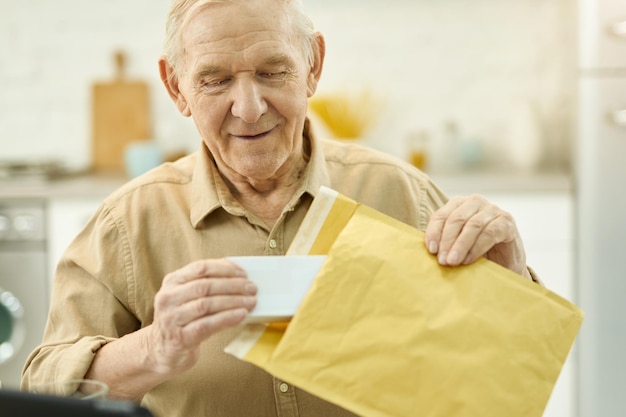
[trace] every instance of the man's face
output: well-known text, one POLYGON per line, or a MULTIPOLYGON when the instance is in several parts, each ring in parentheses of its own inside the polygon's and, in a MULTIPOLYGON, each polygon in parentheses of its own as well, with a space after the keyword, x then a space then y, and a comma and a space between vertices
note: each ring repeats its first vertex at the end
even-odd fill
POLYGON ((281 7, 271 0, 250 2, 213 3, 196 13, 184 30, 182 40, 184 50, 179 71, 179 90, 184 99, 179 108, 184 115, 191 115, 206 145, 214 156, 219 167, 226 175, 261 180, 276 178, 286 172, 302 158, 302 131, 307 109, 307 98, 314 92, 315 84, 299 43, 281 7))

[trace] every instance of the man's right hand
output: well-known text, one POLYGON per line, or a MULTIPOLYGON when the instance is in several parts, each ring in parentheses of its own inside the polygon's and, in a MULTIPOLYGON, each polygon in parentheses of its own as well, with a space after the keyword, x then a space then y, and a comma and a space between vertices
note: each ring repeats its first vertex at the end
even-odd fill
POLYGON ((237 265, 225 259, 207 259, 193 262, 180 269, 170 273, 166 276, 159 291, 155 296, 154 307, 154 318, 148 337, 148 349, 156 363, 157 371, 176 374, 192 367, 198 359, 200 344, 215 333, 241 323, 249 312, 255 307, 257 287, 247 279, 245 271, 237 265))
POLYGON ((189 369, 198 361, 201 342, 222 330, 240 324, 255 306, 257 287, 247 279, 244 269, 225 259, 207 259, 193 262, 167 275, 154 299, 154 318, 152 324, 104 345, 97 352, 84 378, 104 381, 110 388, 109 397, 139 401, 151 389, 163 382, 189 369))

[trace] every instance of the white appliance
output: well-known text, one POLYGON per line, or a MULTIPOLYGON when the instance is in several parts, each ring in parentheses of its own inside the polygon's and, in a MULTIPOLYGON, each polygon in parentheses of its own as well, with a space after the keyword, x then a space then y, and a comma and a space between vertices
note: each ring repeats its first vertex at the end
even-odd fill
POLYGON ((28 356, 35 347, 41 342, 48 312, 48 284, 45 221, 45 201, 38 200, 0 200, 0 380, 4 388, 19 388, 21 372, 28 356))
POLYGON ((586 315, 577 344, 579 368, 578 379, 579 417, 603 417, 626 416, 626 261, 626 123, 626 0, 579 0, 580 54, 579 67, 579 110, 576 155, 577 209, 577 266, 578 300, 586 315))

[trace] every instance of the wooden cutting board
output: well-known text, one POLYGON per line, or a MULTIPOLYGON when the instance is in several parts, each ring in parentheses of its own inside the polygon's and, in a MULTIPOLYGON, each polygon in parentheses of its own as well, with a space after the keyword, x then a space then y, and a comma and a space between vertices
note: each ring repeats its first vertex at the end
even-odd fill
POLYGON ((128 143, 133 141, 148 140, 151 136, 151 128, 149 102, 149 88, 147 83, 139 80, 127 80, 125 74, 125 66, 126 56, 121 52, 116 52, 114 56, 115 66, 115 76, 113 80, 106 82, 96 82, 92 87, 92 170, 100 171, 124 172, 124 151, 128 143))

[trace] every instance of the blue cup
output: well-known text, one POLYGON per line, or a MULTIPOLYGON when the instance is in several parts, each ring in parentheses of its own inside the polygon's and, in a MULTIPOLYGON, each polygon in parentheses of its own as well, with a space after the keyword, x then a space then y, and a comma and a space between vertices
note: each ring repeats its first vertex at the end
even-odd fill
POLYGON ((132 178, 136 177, 163 163, 163 154, 158 145, 152 141, 136 141, 128 144, 125 149, 124 155, 126 172, 129 177, 132 178))

